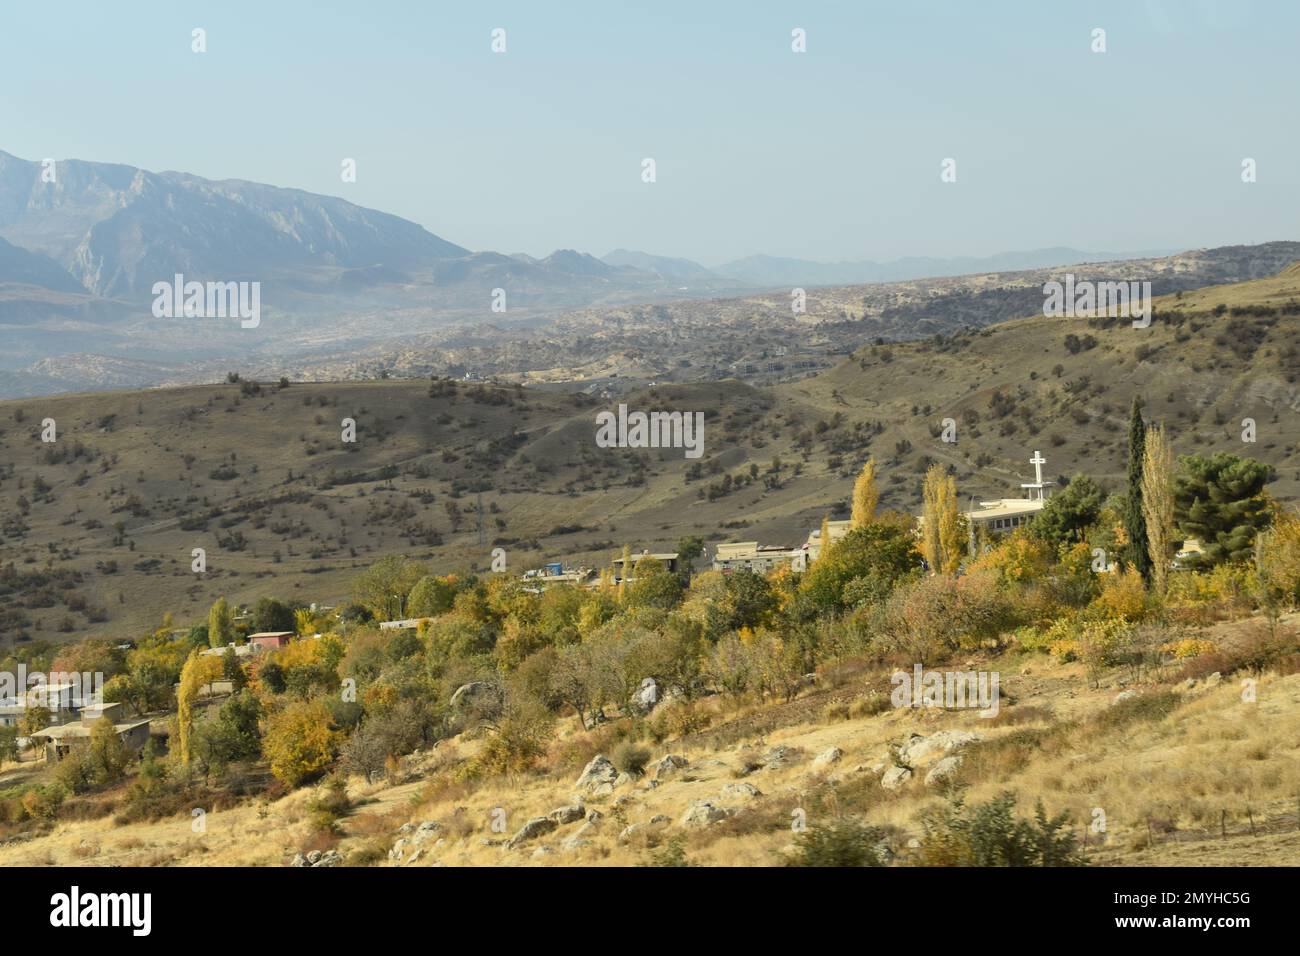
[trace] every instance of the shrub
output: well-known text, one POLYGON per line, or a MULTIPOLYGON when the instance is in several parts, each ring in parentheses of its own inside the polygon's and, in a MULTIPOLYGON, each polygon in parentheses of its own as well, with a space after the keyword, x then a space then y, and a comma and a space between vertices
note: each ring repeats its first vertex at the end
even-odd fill
POLYGON ((611 761, 619 770, 628 774, 633 777, 638 777, 642 775, 651 758, 651 752, 646 748, 632 741, 624 741, 612 752, 611 761))
POLYGON ((1014 814, 1016 799, 1013 793, 1006 792, 980 806, 968 809, 957 795, 948 806, 922 817, 925 833, 917 859, 919 865, 940 866, 1009 867, 1014 866, 1078 866, 1084 863, 1075 838, 1067 828, 1068 816, 1065 812, 1053 818, 1048 817, 1040 800, 1036 805, 1034 821, 1017 820, 1014 814))
POLYGON ((883 837, 881 830, 844 819, 825 826, 813 826, 795 837, 795 852, 788 865, 802 867, 873 867, 885 865, 880 847, 883 837))

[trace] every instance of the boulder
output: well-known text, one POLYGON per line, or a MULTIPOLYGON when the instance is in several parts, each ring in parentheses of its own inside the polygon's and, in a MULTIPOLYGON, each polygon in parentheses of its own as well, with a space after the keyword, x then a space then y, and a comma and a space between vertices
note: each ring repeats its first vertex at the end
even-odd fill
POLYGON ((655 763, 653 768, 655 780, 662 780, 670 776, 680 769, 688 765, 689 761, 685 757, 674 754, 668 754, 655 763))
POLYGON ((899 747, 899 759, 905 764, 912 765, 929 757, 946 754, 982 740, 982 734, 970 731, 940 730, 928 737, 924 737, 918 734, 912 734, 906 742, 899 747))
POLYGON ((290 865, 293 867, 301 868, 310 866, 306 858, 302 853, 297 853, 290 865))
POLYGON ((438 832, 442 828, 440 823, 436 821, 424 821, 419 824, 410 838, 411 843, 418 846, 435 837, 438 832))
POLYGON ((659 703, 659 689, 657 683, 653 677, 646 677, 641 682, 630 703, 632 711, 638 715, 648 714, 659 703))
POLYGON ((584 819, 586 812, 584 807, 580 804, 572 804, 556 808, 548 814, 548 818, 554 821, 559 825, 566 825, 584 819))
POLYGON ((718 806, 708 801, 698 800, 691 803, 680 819, 679 824, 684 827, 693 827, 704 826, 724 820, 736 812, 728 808, 718 806))
POLYGON ((599 826, 590 820, 585 822, 563 841, 561 845, 564 850, 571 851, 590 844, 591 840, 599 831, 599 826))
POLYGON ((505 849, 513 849, 524 843, 555 830, 559 826, 555 821, 547 817, 535 817, 527 821, 505 844, 505 849))
POLYGON ((608 758, 602 755, 597 755, 588 764, 576 782, 575 787, 579 790, 595 796, 607 795, 612 793, 619 775, 618 770, 608 758))
POLYGON ((840 761, 843 756, 843 751, 837 747, 832 747, 818 755, 812 762, 812 766, 814 770, 823 770, 840 761))
POLYGON ((779 745, 772 748, 759 759, 766 770, 779 770, 792 763, 797 759, 798 753, 794 748, 784 745, 779 745))
POLYGON ((945 757, 936 762, 925 776, 924 781, 925 785, 932 786, 942 782, 953 776, 960 767, 964 758, 959 754, 945 757))
POLYGON ((881 779, 881 786, 889 790, 895 790, 902 786, 912 778, 913 774, 912 770, 906 767, 898 766, 894 766, 885 771, 881 779))
POLYGON ((723 786, 721 790, 722 799, 741 800, 751 800, 762 796, 762 792, 752 784, 746 783, 730 783, 723 786))
POLYGON ((1138 692, 1132 689, 1128 689, 1121 692, 1114 697, 1111 702, 1111 706, 1115 706, 1138 696, 1138 692))

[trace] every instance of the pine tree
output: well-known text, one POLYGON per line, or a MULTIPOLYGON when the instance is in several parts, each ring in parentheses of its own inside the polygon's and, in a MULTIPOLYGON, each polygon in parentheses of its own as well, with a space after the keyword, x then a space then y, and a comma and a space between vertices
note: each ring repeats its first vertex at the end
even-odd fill
POLYGON ((874 459, 868 459, 855 482, 853 490, 851 516, 851 529, 859 529, 865 527, 875 519, 880 496, 874 459))
POLYGON ((1140 396, 1135 396, 1132 403, 1129 432, 1128 478, 1124 517, 1124 524, 1128 542, 1127 557, 1128 563, 1139 571, 1145 580, 1150 581, 1152 567, 1149 543, 1142 501, 1142 478, 1145 449, 1146 427, 1142 417, 1142 402, 1140 396))

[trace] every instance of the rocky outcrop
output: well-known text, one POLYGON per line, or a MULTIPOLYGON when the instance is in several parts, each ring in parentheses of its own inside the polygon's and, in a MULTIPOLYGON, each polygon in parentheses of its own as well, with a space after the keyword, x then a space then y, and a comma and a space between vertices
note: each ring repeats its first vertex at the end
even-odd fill
POLYGON ((597 755, 588 764, 574 785, 580 792, 584 792, 592 796, 605 796, 612 794, 620 775, 618 770, 608 758, 602 755, 597 755))
POLYGON ((558 825, 555 820, 545 817, 536 817, 530 819, 511 837, 503 844, 507 850, 514 849, 524 843, 551 832, 557 829, 558 825))

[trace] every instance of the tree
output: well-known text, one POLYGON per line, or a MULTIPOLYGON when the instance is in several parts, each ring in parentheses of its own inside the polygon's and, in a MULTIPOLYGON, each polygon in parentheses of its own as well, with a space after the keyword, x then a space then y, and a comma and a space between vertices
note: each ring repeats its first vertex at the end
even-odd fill
POLYGON ((1176 525, 1183 533, 1200 541, 1203 553, 1195 563, 1202 568, 1227 562, 1240 563, 1251 559, 1257 532, 1267 526, 1271 516, 1264 488, 1270 476, 1269 466, 1258 461, 1225 453, 1219 453, 1209 457, 1194 455, 1179 458, 1181 469, 1174 483, 1176 525))
POLYGON ((262 598, 255 605, 252 616, 253 632, 272 632, 295 631, 296 621, 293 609, 283 602, 272 598, 262 598))
POLYGON ((399 555, 391 555, 377 560, 353 582, 353 599, 368 608, 374 616, 384 620, 394 619, 404 614, 406 599, 418 581, 429 573, 424 563, 407 559, 399 555))
POLYGON ((0 727, 0 769, 8 762, 16 762, 19 757, 19 749, 17 744, 18 734, 18 728, 14 726, 0 727))
POLYGON ((704 551, 704 542, 699 536, 688 536, 680 539, 677 545, 679 567, 681 576, 688 584, 692 576, 693 563, 704 551))
POLYGON ((208 646, 215 648, 225 646, 233 641, 233 630, 230 611, 226 597, 221 597, 210 607, 208 623, 208 646))
POLYGON ((851 520, 851 528, 856 529, 864 527, 875 519, 880 496, 877 481, 876 465, 873 458, 868 458, 854 484, 852 497, 851 520))
POLYGON ((263 738, 263 751, 268 759, 272 773, 287 786, 294 787, 321 775, 330 765, 334 759, 342 738, 333 727, 328 709, 321 699, 309 701, 295 701, 277 710, 266 720, 263 738))
POLYGON ((94 782, 103 785, 114 783, 122 778, 130 758, 130 752, 118 735, 113 721, 108 717, 101 717, 92 727, 87 758, 90 774, 94 782))
POLYGON ((800 583, 798 603, 807 610, 795 616, 805 619, 844 609, 846 585, 858 579, 868 579, 874 594, 882 600, 900 579, 917 568, 918 564, 912 533, 897 527, 877 522, 862 529, 852 531, 839 542, 830 554, 817 561, 803 577, 800 583))
POLYGON ((821 523, 819 537, 820 547, 817 560, 819 561, 829 556, 831 548, 831 537, 829 516, 824 516, 821 523))
POLYGON ((922 553, 932 573, 954 574, 960 564, 962 547, 960 517, 957 508, 955 480, 942 465, 936 464, 930 467, 925 476, 923 487, 922 553))
POLYGON ((220 677, 223 668, 220 657, 202 654, 198 649, 194 649, 182 669, 180 677, 180 686, 177 692, 177 719, 179 754, 182 766, 188 766, 191 757, 190 738, 193 725, 193 703, 198 696, 203 686, 220 677))
POLYGON ((1162 596, 1165 592, 1170 560, 1174 544, 1174 478, 1175 464, 1171 445, 1161 426, 1151 426, 1145 438, 1142 481, 1142 506, 1152 571, 1152 581, 1156 594, 1162 596))
POLYGON ((456 594, 456 581, 451 576, 441 577, 426 575, 413 586, 407 598, 406 612, 409 617, 416 618, 434 617, 445 613, 452 608, 456 594))
POLYGON ((1064 488, 1048 499, 1043 508, 1035 517, 1030 527, 1031 533, 1036 537, 1051 544, 1054 551, 1065 545, 1075 544, 1083 540, 1086 532, 1100 517, 1106 495, 1089 476, 1082 474, 1074 476, 1064 488))
POLYGON ((1149 581, 1151 574, 1150 549, 1142 504, 1142 476, 1146 434, 1146 427, 1142 417, 1142 402, 1140 397, 1135 395, 1131 408, 1129 435, 1127 495, 1124 512, 1124 523, 1128 544, 1126 556, 1128 563, 1139 571, 1144 579, 1149 581))

